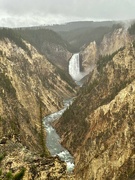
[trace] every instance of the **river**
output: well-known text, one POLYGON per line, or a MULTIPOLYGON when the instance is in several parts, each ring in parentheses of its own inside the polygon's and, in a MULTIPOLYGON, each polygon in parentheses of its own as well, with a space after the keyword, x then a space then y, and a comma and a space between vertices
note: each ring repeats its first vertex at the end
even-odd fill
MULTIPOLYGON (((47 133, 46 142, 47 147, 50 152, 52 156, 56 156, 57 155, 59 156, 61 160, 65 161, 67 164, 67 170, 68 172, 72 172, 74 168, 74 159, 72 155, 60 144, 60 138, 56 131, 51 125, 52 122, 61 117, 61 116, 68 107, 69 107, 71 103, 72 105, 73 99, 67 99, 69 100, 64 100, 64 107, 63 109, 59 111, 54 113, 47 116, 43 119, 44 125, 47 133)), ((81 72, 80 70, 80 66, 79 53, 75 53, 71 58, 69 62, 69 73, 72 78, 76 83, 77 85, 82 86, 83 83, 81 81, 82 78, 88 74, 85 72, 81 72)))
POLYGON ((46 143, 47 147, 50 152, 52 156, 56 156, 57 155, 59 156, 61 160, 65 161, 67 164, 67 170, 68 172, 72 172, 74 168, 74 159, 72 155, 60 144, 60 138, 58 134, 57 134, 55 129, 51 126, 51 122, 52 122, 61 117, 61 116, 64 112, 70 105, 73 101, 73 99, 67 99, 69 100, 64 100, 64 108, 59 111, 49 115, 45 117, 44 117, 43 121, 46 131, 47 135, 46 139, 46 143))

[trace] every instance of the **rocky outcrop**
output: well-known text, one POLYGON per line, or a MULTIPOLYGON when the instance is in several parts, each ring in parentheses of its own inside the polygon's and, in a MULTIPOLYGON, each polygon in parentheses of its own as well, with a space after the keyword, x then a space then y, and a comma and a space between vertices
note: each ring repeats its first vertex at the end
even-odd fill
POLYGON ((130 36, 127 30, 123 28, 119 28, 121 29, 115 29, 113 33, 108 33, 110 34, 105 35, 100 45, 99 50, 99 54, 103 56, 106 55, 110 55, 112 54, 116 51, 125 46, 131 41, 130 36))
POLYGON ((21 143, 10 141, 12 140, 7 140, 6 144, 4 145, 0 145, 0 178, 3 179, 14 179, 33 180, 47 180, 54 179, 65 180, 69 179, 73 180, 75 178, 72 176, 67 174, 66 168, 66 164, 59 159, 59 157, 41 157, 39 154, 32 152, 21 144, 21 143))
POLYGON ((97 62, 100 56, 110 55, 112 54, 121 48, 125 46, 130 42, 132 41, 130 36, 128 32, 128 31, 123 28, 118 28, 120 29, 115 29, 114 31, 109 33, 109 34, 104 35, 103 39, 99 45, 94 41, 95 42, 90 42, 90 43, 85 49, 81 51, 82 59, 82 66, 83 66, 85 71, 87 71, 88 68, 90 72, 91 71, 92 71, 96 65, 97 62))
POLYGON ((74 94, 74 90, 66 81, 62 80, 59 74, 54 66, 43 56, 39 54, 35 48, 28 43, 24 42, 27 48, 27 52, 12 41, 8 39, 0 40, 0 125, 0 137, 7 136, 12 137, 14 134, 17 139, 19 138, 23 144, 32 149, 40 149, 40 141, 39 139, 40 135, 41 123, 40 121, 41 115, 40 109, 42 109, 42 117, 52 112, 56 111, 62 107, 62 98, 65 98, 74 94))
POLYGON ((76 175, 77 179, 124 179, 130 179, 134 175, 135 165, 134 167, 135 157, 135 146, 134 131, 135 133, 134 125, 134 121, 135 117, 133 105, 134 107, 134 101, 135 97, 134 95, 135 91, 133 87, 135 86, 135 81, 120 92, 111 102, 106 105, 101 106, 88 116, 86 119, 90 124, 89 133, 88 130, 83 143, 85 145, 81 148, 77 150, 76 157, 76 175), (80 164, 83 160, 85 161, 80 164))
POLYGON ((83 50, 81 54, 82 56, 82 65, 85 70, 85 71, 89 71, 93 70, 97 61, 98 57, 98 50, 96 42, 94 41, 95 42, 91 42, 84 50, 84 52, 83 50))
POLYGON ((68 148, 75 158, 75 176, 77 180, 82 180, 86 179, 89 180, 93 179, 102 180, 121 180, 121 179, 125 180, 134 179, 135 171, 135 140, 134 136, 135 128, 135 114, 134 110, 135 104, 135 71, 134 73, 135 65, 135 50, 132 44, 130 44, 123 49, 120 49, 118 52, 107 58, 102 58, 100 62, 91 74, 83 87, 82 87, 78 96, 72 105, 63 115, 56 125, 57 130, 62 138, 62 143, 68 148))

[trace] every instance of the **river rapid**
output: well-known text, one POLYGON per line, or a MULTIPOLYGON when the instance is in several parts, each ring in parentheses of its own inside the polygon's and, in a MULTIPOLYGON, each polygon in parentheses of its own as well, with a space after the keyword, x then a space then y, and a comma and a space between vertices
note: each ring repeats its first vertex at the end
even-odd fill
POLYGON ((61 160, 65 161, 67 164, 67 170, 68 172, 72 172, 74 168, 74 159, 72 155, 60 144, 60 138, 56 131, 51 125, 51 123, 61 117, 61 116, 68 107, 72 104, 73 100, 74 99, 67 99, 69 100, 64 100, 63 105, 64 103, 64 108, 57 112, 51 114, 45 117, 44 116, 43 123, 46 130, 47 135, 46 139, 46 143, 47 147, 50 152, 52 156, 56 156, 57 155, 59 156, 61 160))

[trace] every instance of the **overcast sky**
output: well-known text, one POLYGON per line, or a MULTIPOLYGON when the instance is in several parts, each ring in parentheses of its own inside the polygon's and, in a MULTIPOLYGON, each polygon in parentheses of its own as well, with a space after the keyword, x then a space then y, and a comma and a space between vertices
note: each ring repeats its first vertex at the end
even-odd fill
POLYGON ((135 19, 135 0, 0 0, 0 26, 14 27, 27 26, 50 24, 62 23, 66 22, 82 20, 92 20, 96 21, 103 20, 120 20, 135 19))

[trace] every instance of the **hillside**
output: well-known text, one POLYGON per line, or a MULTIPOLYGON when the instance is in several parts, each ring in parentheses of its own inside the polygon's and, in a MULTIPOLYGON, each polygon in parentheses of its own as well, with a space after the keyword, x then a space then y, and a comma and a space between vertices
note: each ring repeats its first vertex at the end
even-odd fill
POLYGON ((59 33, 62 37, 64 39, 69 42, 72 46, 74 48, 72 48, 74 52, 79 52, 82 47, 87 45, 90 41, 91 42, 95 40, 98 43, 100 43, 104 35, 111 31, 111 28, 109 27, 98 27, 96 28, 83 28, 70 31, 66 32, 59 32, 59 33))
POLYGON ((19 34, 21 35, 21 37, 27 41, 35 47, 38 51, 40 53, 46 56, 49 61, 53 64, 59 68, 63 70, 67 70, 68 62, 68 61, 72 55, 69 51, 71 48, 71 47, 68 42, 62 39, 60 35, 59 35, 55 32, 51 30, 47 29, 40 27, 42 28, 25 28, 14 30, 15 31, 19 34))
POLYGON ((82 180, 86 179, 89 180, 94 179, 103 180, 107 179, 114 180, 125 180, 134 179, 135 171, 135 143, 134 139, 135 127, 134 129, 135 121, 135 113, 134 109, 135 105, 135 80, 135 49, 133 45, 129 43, 128 45, 114 53, 113 55, 103 56, 100 60, 95 68, 88 77, 87 81, 81 89, 76 99, 69 109, 67 110, 56 124, 57 131, 61 136, 63 145, 68 148, 75 158, 75 176, 77 180, 82 180))
POLYGON ((64 31, 70 31, 83 28, 93 28, 102 27, 107 26, 105 27, 110 27, 117 22, 113 21, 102 21, 100 22, 96 21, 98 22, 90 21, 77 21, 75 22, 71 22, 63 24, 56 24, 55 26, 55 24, 51 26, 44 26, 48 29, 50 29, 57 32, 64 31))
MULTIPOLYGON (((26 50, 22 49, 21 45, 17 45, 16 40, 13 36, 8 39, 6 38, 0 40, 0 49, 1 59, 0 63, 1 73, 1 112, 5 113, 4 107, 9 109, 9 117, 12 117, 12 113, 14 114, 16 108, 24 109, 28 113, 27 117, 29 120, 29 116, 35 122, 39 115, 39 102, 41 101, 44 108, 44 115, 55 111, 61 107, 61 101, 62 97, 66 97, 74 92, 74 91, 65 81, 61 79, 59 74, 56 69, 44 56, 40 55, 34 47, 24 41, 20 39, 20 42, 24 45, 26 50), (12 103, 9 103, 8 100, 12 102, 17 101, 17 103, 13 103, 15 107, 12 107, 12 103), (11 114, 10 109, 14 110, 11 114), (30 56, 28 52, 31 52, 30 56), (33 109, 34 106, 35 112, 33 109), (11 108, 8 107, 11 106, 11 108)), ((1 117, 6 115, 2 114, 1 117)), ((22 117, 24 114, 22 112, 22 117)), ((8 110, 7 113, 8 116, 8 110)), ((7 133, 6 129, 5 130, 7 133)))
POLYGON ((132 23, 130 27, 129 26, 128 30, 130 34, 131 35, 135 35, 135 22, 133 23, 132 23))
POLYGON ((113 31, 108 33, 104 35, 100 43, 99 44, 95 41, 90 42, 86 47, 82 48, 81 52, 80 52, 82 59, 82 65, 84 70, 86 70, 89 68, 92 70, 96 65, 97 61, 101 61, 99 60, 104 56, 108 57, 107 56, 112 54, 119 50, 120 49, 126 46, 129 42, 133 42, 133 39, 127 30, 124 29, 126 28, 114 28, 114 30, 113 31))
POLYGON ((57 32, 59 35, 71 45, 71 52, 79 52, 83 46, 87 46, 90 42, 95 41, 98 45, 102 40, 104 35, 110 32, 113 32, 113 30, 119 28, 117 27, 121 27, 121 24, 116 23, 118 22, 111 21, 95 22, 91 21, 77 22, 68 23, 63 25, 59 25, 47 26, 47 28, 57 32))
MULTIPOLYGON (((15 177, 18 172, 24 172, 21 167, 25 167, 27 172, 25 175, 29 174, 34 171, 34 169, 32 171, 33 162, 37 163, 35 168, 37 168, 39 164, 42 164, 42 169, 35 169, 35 172, 40 173, 40 176, 37 178, 35 174, 33 174, 33 178, 38 179, 38 178, 43 177, 44 179, 45 175, 42 177, 42 172, 49 174, 49 171, 43 168, 45 164, 49 169, 49 164, 56 163, 55 167, 51 171, 56 173, 54 177, 57 177, 59 173, 57 173, 57 166, 59 163, 58 172, 61 169, 60 177, 61 175, 66 173, 66 166, 61 164, 63 163, 57 158, 52 158, 47 160, 49 153, 46 147, 45 142, 45 134, 42 123, 42 118, 47 115, 58 110, 63 107, 62 102, 63 98, 74 96, 75 91, 67 82, 62 79, 54 66, 30 44, 22 39, 13 31, 9 29, 1 29, 0 32, 1 35, 0 40, 0 166, 0 178, 5 179, 7 175, 13 173, 15 177), (40 156, 45 156, 42 163, 40 156), (7 164, 10 164, 7 169, 7 164)), ((26 175, 25 179, 27 180, 29 178, 26 175)), ((52 177, 54 174, 48 176, 52 177)), ((52 168, 50 164, 50 169, 52 168)))

